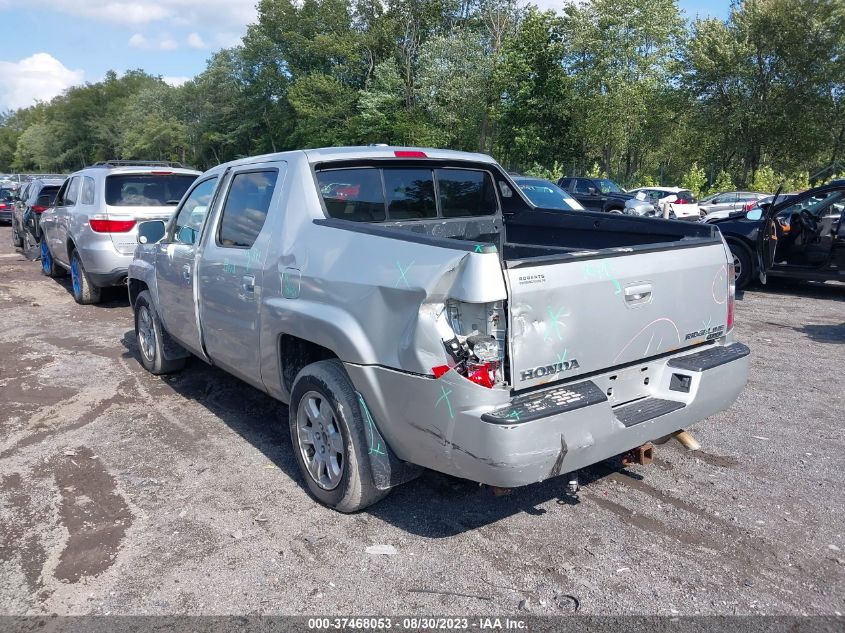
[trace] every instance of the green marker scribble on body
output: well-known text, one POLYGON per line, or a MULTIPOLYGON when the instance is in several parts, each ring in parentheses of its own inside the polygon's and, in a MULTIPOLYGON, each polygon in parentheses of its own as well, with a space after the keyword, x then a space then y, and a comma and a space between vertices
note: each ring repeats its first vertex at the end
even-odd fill
POLYGON ((589 278, 608 279, 613 285, 615 290, 613 294, 620 294, 622 290, 621 285, 614 275, 610 265, 607 261, 601 261, 600 263, 596 264, 589 262, 585 262, 582 272, 584 278, 589 278))
POLYGON ((556 354, 558 363, 564 363, 568 354, 568 348, 566 348, 563 353, 562 355, 558 353, 559 354, 556 354))
MULTIPOLYGON (((560 322, 561 318, 569 316, 569 312, 564 313, 565 307, 558 308, 557 312, 553 312, 551 306, 547 306, 547 313, 549 317, 551 325, 554 329, 554 332, 558 340, 562 340, 563 336, 560 331, 560 327, 567 327, 564 323, 560 322)), ((552 335, 547 327, 544 336, 544 341, 548 341, 552 339, 552 335)))
POLYGON ((396 261, 396 265, 399 270, 399 276, 396 281, 394 285, 395 289, 399 287, 400 283, 404 282, 406 287, 410 288, 409 282, 406 276, 406 274, 411 267, 415 263, 412 260, 403 270, 403 268, 399 261, 396 261))
POLYGON ((441 385, 442 394, 435 403, 435 407, 439 406, 440 402, 445 399, 446 404, 448 408, 450 419, 454 419, 454 415, 450 401, 449 396, 452 392, 452 390, 447 391, 444 386, 441 385))
POLYGON ((517 410, 512 410, 506 417, 506 418, 513 419, 517 421, 520 421, 521 413, 517 410))
POLYGON ((364 411, 370 436, 370 443, 369 454, 374 454, 386 456, 386 453, 382 447, 380 442, 376 440, 375 434, 376 429, 374 421, 364 400, 360 394, 357 394, 359 401, 364 411))
POLYGON ((246 271, 250 272, 252 268, 252 265, 257 263, 261 257, 261 250, 252 248, 247 252, 247 258, 246 271))
POLYGON ((483 246, 480 244, 476 244, 475 247, 475 252, 478 253, 482 253, 483 251, 483 246))
POLYGON ((223 270, 224 273, 230 273, 234 274, 236 272, 236 268, 234 264, 230 263, 228 259, 224 259, 223 270))

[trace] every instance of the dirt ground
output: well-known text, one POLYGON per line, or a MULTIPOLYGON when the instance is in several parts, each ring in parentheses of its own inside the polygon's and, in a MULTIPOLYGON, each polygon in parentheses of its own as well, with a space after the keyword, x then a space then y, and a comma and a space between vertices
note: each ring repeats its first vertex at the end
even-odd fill
POLYGON ((219 370, 194 360, 182 373, 164 379, 147 374, 137 360, 132 315, 124 292, 113 292, 102 306, 76 306, 66 279, 51 280, 11 247, 10 229, 0 227, 0 614, 545 614, 573 612, 576 597, 584 614, 842 614, 845 606, 845 286, 781 284, 745 292, 737 306, 738 338, 753 349, 749 386, 730 410, 702 422, 693 430, 704 449, 691 454, 674 441, 658 448, 655 465, 626 467, 610 461, 586 470, 577 504, 564 495, 564 481, 556 480, 495 497, 490 489, 430 472, 366 511, 349 517, 320 507, 301 488, 287 433, 286 407, 219 370), (392 545, 393 555, 366 553, 371 545, 392 545))

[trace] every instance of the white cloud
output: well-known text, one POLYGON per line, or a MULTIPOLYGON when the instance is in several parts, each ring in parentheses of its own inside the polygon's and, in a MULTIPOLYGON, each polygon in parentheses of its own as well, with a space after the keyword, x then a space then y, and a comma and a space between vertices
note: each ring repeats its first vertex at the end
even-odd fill
POLYGON ((4 86, 0 94, 0 109, 15 109, 31 105, 39 100, 46 101, 62 93, 65 89, 84 82, 84 71, 67 69, 58 59, 46 53, 37 53, 17 62, 0 61, 0 85, 4 86))
POLYGON ((191 48, 201 49, 207 47, 201 36, 197 32, 193 32, 188 35, 187 39, 187 43, 191 48))
POLYGON ((135 33, 128 39, 128 45, 133 48, 167 50, 175 50, 178 46, 178 42, 169 35, 163 35, 157 39, 152 40, 140 33, 135 33))
POLYGON ((164 82, 172 86, 177 87, 182 85, 192 78, 185 76, 163 76, 162 79, 164 82))
POLYGON ((255 0, 29 0, 29 5, 33 7, 38 6, 53 11, 99 20, 129 25, 140 26, 156 23, 187 25, 200 25, 216 28, 225 23, 227 29, 241 30, 256 18, 255 0))

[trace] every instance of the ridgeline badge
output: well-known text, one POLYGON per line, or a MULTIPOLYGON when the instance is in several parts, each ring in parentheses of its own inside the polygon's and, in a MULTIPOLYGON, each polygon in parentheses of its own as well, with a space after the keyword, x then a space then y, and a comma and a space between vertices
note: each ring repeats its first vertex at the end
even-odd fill
POLYGON ((725 327, 724 325, 720 325, 688 333, 684 336, 686 341, 706 336, 706 340, 710 340, 718 338, 724 334, 725 327))
POLYGON ((560 372, 573 370, 579 368, 579 364, 576 358, 568 361, 564 361, 523 371, 520 373, 521 381, 530 380, 547 376, 551 376, 560 372))

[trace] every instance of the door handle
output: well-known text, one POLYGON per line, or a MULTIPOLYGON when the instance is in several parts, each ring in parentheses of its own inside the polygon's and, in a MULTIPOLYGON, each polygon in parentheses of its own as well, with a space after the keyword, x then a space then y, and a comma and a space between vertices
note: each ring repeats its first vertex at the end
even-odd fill
POLYGON ((624 291, 625 301, 631 303, 641 303, 649 301, 652 295, 652 284, 638 284, 638 285, 626 287, 624 291))
POLYGON ((254 293, 255 289, 255 279, 254 275, 244 275, 242 279, 242 289, 247 293, 254 293))
POLYGON ((191 269, 190 265, 186 264, 183 266, 182 273, 182 278, 186 281, 190 281, 191 275, 191 269))

